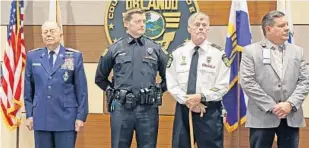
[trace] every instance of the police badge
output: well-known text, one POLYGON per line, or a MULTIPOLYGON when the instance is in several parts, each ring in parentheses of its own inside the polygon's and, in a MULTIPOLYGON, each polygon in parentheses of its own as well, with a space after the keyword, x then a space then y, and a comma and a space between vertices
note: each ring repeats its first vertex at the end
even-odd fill
POLYGON ((182 60, 181 65, 186 65, 187 64, 186 61, 186 57, 184 56, 182 56, 182 60))
POLYGON ((69 77, 68 72, 66 70, 63 76, 64 81, 67 81, 69 77))
POLYGON ((153 48, 148 48, 147 51, 150 56, 153 52, 153 48))

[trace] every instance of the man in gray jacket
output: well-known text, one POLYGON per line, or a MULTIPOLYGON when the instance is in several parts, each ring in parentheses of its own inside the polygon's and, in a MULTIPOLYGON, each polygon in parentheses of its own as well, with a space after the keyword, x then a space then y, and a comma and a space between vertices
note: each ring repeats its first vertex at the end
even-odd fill
POLYGON ((302 103, 308 94, 309 88, 309 75, 304 58, 304 52, 303 48, 288 43, 289 35, 288 23, 284 13, 277 11, 271 11, 264 16, 262 22, 262 27, 265 39, 259 42, 249 45, 244 48, 240 67, 240 74, 241 84, 248 98, 247 115, 246 127, 250 127, 250 148, 271 148, 275 134, 278 136, 278 148, 298 148, 299 138, 299 127, 305 127, 305 122, 303 114, 302 103))

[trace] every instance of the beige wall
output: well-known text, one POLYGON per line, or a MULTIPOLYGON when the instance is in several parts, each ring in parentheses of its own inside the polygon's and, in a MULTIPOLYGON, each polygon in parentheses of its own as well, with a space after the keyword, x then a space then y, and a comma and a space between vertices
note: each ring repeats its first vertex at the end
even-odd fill
MULTIPOLYGON (((105 0, 83 0, 85 1, 79 0, 59 0, 59 3, 61 11, 61 18, 63 25, 104 25, 104 19, 105 7, 109 2, 105 0)), ((30 0, 25 2, 25 19, 24 21, 25 25, 39 25, 43 23, 48 18, 49 14, 49 0, 30 0)), ((10 7, 10 0, 1 0, 1 24, 8 24, 8 15, 10 7)))
POLYGON ((7 34, 6 36, 7 32, 7 26, 0 26, 0 40, 1 38, 0 45, 1 50, 0 53, 0 59, 1 63, 3 60, 3 54, 6 44, 5 40, 6 42, 6 38, 7 34))
POLYGON ((292 17, 293 23, 298 24, 309 24, 309 15, 307 15, 309 11, 308 9, 309 7, 308 8, 309 4, 309 1, 303 0, 291 0, 292 2, 291 1, 292 17))

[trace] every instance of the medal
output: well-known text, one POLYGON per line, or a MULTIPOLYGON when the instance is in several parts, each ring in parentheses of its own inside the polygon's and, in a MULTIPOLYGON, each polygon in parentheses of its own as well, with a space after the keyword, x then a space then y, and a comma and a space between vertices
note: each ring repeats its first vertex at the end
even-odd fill
POLYGON ((64 81, 67 81, 69 77, 68 72, 66 70, 63 76, 64 81))

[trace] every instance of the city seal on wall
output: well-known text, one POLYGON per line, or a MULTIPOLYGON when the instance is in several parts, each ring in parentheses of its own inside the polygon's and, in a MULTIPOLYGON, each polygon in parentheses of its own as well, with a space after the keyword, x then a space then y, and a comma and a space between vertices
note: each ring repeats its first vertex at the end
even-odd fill
POLYGON ((187 30, 187 22, 190 15, 198 11, 199 9, 197 2, 192 0, 179 0, 181 1, 175 0, 120 0, 122 1, 115 0, 111 0, 107 6, 105 14, 105 30, 107 38, 110 44, 115 42, 124 36, 126 31, 124 27, 123 17, 123 13, 127 10, 134 8, 139 8, 143 9, 146 13, 146 29, 145 36, 149 38, 154 40, 162 46, 164 50, 171 51, 181 44, 189 40, 189 34, 187 30))

